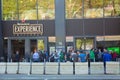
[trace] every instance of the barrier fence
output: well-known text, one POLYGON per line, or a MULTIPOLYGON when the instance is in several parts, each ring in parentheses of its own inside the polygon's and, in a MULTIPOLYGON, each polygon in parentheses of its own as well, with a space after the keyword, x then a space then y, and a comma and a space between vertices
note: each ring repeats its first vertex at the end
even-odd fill
POLYGON ((0 65, 0 74, 41 74, 45 75, 50 74, 59 74, 57 75, 66 74, 74 74, 72 75, 79 74, 89 74, 87 75, 94 74, 120 74, 120 58, 118 58, 117 62, 90 62, 90 59, 88 59, 88 62, 82 62, 84 63, 78 62, 74 62, 76 61, 70 62, 60 62, 60 60, 57 62, 46 62, 45 58, 44 61, 45 62, 32 62, 30 59, 30 62, 14 62, 16 63, 10 62, 1 62, 0 65))

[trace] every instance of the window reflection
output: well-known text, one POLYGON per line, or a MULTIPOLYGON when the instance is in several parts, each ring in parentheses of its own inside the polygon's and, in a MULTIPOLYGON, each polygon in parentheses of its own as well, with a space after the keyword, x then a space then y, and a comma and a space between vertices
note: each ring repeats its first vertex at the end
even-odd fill
POLYGON ((66 18, 82 18, 82 0, 65 0, 66 2, 66 18))
POLYGON ((76 47, 75 45, 76 50, 79 50, 84 49, 85 46, 86 50, 91 50, 89 49, 93 48, 93 40, 95 39, 91 38, 87 38, 85 39, 81 38, 77 38, 75 41, 75 43, 76 47), (84 44, 85 44, 85 45, 84 46, 84 44))
POLYGON ((3 9, 2 7, 3 13, 2 12, 3 16, 3 20, 23 20, 23 19, 27 20, 31 20, 44 19, 54 19, 55 17, 55 13, 54 0, 3 0, 3 9))
POLYGON ((83 18, 83 16, 84 15, 84 18, 103 18, 103 16, 108 17, 113 17, 120 16, 120 0, 66 0, 66 18, 76 18, 74 19, 79 18, 83 18), (85 13, 83 15, 82 14, 82 13, 85 13), (83 11, 82 9, 83 7, 83 11), (82 2, 83 1, 85 2, 82 2), (85 4, 82 4, 83 3, 85 4))
MULTIPOLYGON (((55 17, 55 3, 54 1, 56 0, 2 0, 2 8, 3 14, 2 12, 3 18, 3 20, 20 20, 24 19, 29 20, 35 20, 40 19, 38 20, 45 19, 54 19, 55 17)), ((65 4, 66 12, 66 18, 71 19, 76 18, 74 19, 78 19, 83 18, 83 12, 84 14, 84 18, 103 18, 103 14, 106 17, 116 17, 120 16, 120 0, 65 0, 66 6, 65 4), (85 2, 82 2, 83 1, 85 2)))
POLYGON ((111 17, 120 16, 120 0, 105 0, 104 3, 105 1, 104 6, 105 14, 104 12, 105 17, 111 17))
POLYGON ((19 12, 20 20, 24 20, 22 19, 27 20, 36 20, 37 18, 37 16, 36 11, 37 13, 36 6, 36 0, 19 0, 18 5, 19 3, 18 8, 19 6, 19 12))
POLYGON ((18 19, 17 15, 17 11, 16 7, 17 5, 16 0, 5 0, 1 1, 3 2, 3 8, 2 6, 3 11, 2 15, 3 13, 3 20, 17 20, 18 19))
POLYGON ((55 17, 55 7, 54 0, 38 0, 38 18, 41 19, 54 19, 55 17))
POLYGON ((87 18, 98 18, 103 17, 103 7, 102 9, 103 5, 103 1, 101 0, 84 0, 84 17, 87 18))

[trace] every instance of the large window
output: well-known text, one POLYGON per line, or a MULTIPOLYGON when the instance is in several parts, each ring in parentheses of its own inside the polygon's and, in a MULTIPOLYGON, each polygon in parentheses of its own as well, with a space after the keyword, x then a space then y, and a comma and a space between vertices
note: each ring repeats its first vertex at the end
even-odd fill
POLYGON ((75 49, 78 50, 82 50, 80 49, 84 50, 85 47, 85 50, 89 50, 95 46, 92 45, 94 45, 93 41, 95 40, 92 38, 85 38, 87 39, 80 38, 76 38, 75 41, 75 49))
POLYGON ((82 0, 65 0, 66 2, 66 18, 70 18, 68 19, 75 18, 82 18, 82 0))
POLYGON ((104 0, 104 13, 105 11, 104 16, 107 17, 113 17, 120 16, 120 0, 104 0))
POLYGON ((17 6, 16 0, 4 0, 2 1, 3 3, 3 8, 2 6, 3 14, 3 20, 13 20, 18 19, 17 14, 17 8, 16 10, 17 6))
POLYGON ((38 18, 41 19, 54 19, 55 17, 55 7, 54 0, 38 0, 38 18))
POLYGON ((3 20, 23 20, 23 19, 27 20, 31 20, 44 19, 54 19, 55 17, 55 13, 54 0, 2 0, 3 4, 3 9, 2 7, 3 13, 2 12, 3 16, 3 20))
POLYGON ((36 4, 36 0, 18 0, 18 6, 19 10, 18 8, 19 13, 19 17, 21 21, 22 19, 29 20, 36 20, 37 18, 37 12, 36 14, 37 10, 36 8, 37 8, 36 4))
POLYGON ((103 17, 103 0, 84 0, 84 17, 87 18, 98 18, 103 17))
POLYGON ((66 18, 83 18, 84 15, 84 18, 103 18, 104 16, 107 17, 115 17, 120 16, 120 0, 65 0, 66 2, 66 18))

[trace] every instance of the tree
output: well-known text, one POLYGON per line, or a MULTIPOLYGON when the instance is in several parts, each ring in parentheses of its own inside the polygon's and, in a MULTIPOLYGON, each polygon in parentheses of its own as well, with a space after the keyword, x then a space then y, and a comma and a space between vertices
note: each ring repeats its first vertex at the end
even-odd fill
POLYGON ((22 18, 20 17, 24 15, 28 17, 28 18, 29 19, 37 19, 37 10, 38 8, 39 19, 41 19, 40 15, 41 16, 43 14, 45 15, 44 19, 45 18, 49 17, 47 18, 54 18, 54 0, 3 0, 3 19, 6 20, 10 19, 11 20, 15 20, 13 19, 17 20, 19 14, 19 18, 22 19, 23 17, 22 18), (29 14, 29 15, 31 14, 31 16, 30 16, 29 17, 25 14, 29 14), (41 11, 42 13, 40 13, 41 11), (47 15, 47 17, 46 16, 47 15))
POLYGON ((82 0, 65 0, 66 2, 66 17, 69 18, 78 17, 78 18, 82 16, 82 0))

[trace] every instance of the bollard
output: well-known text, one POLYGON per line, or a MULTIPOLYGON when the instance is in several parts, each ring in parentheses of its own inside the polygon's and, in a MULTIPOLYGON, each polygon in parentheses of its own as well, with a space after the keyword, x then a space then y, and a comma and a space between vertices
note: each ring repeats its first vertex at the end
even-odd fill
POLYGON ((88 74, 90 75, 91 74, 91 70, 90 65, 91 67, 90 62, 90 55, 88 53, 88 74))
POLYGON ((73 75, 75 75, 75 60, 73 60, 73 75))
POLYGON ((44 64, 43 68, 44 67, 43 73, 45 76, 46 72, 46 59, 44 59, 44 64))
POLYGON ((104 70, 104 74, 106 74, 106 61, 103 61, 104 70))
POLYGON ((29 74, 32 74, 32 61, 30 57, 30 70, 29 74))
POLYGON ((17 62, 18 64, 17 70, 16 74, 19 74, 19 61, 17 62))
POLYGON ((58 61, 58 75, 60 75, 60 58, 58 61))

